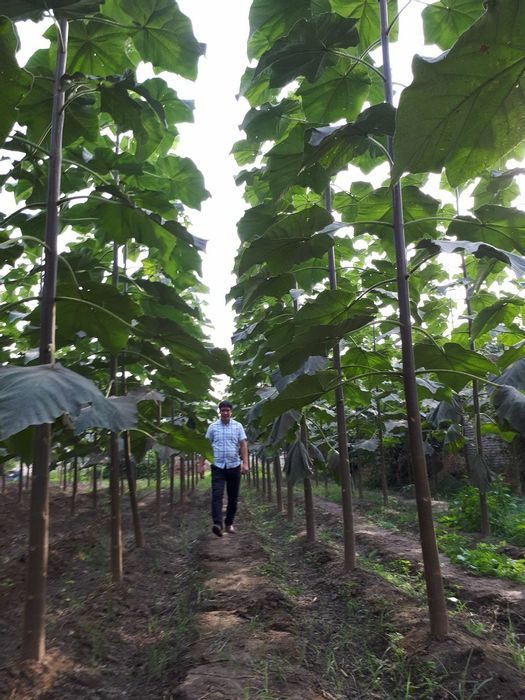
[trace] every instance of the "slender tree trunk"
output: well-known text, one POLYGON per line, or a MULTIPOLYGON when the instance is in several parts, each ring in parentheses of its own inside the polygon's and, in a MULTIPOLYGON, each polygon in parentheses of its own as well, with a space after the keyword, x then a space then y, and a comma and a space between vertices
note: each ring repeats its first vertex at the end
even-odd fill
POLYGON ((179 479, 180 485, 180 504, 184 503, 186 499, 185 492, 185 457, 182 455, 180 455, 179 469, 180 469, 179 479))
POLYGON ((110 432, 110 466, 109 483, 110 505, 111 574, 113 583, 118 584, 122 584, 123 574, 123 560, 122 539, 121 516, 121 505, 119 489, 119 437, 118 433, 110 432))
POLYGON ((0 463, 0 469, 1 489, 2 495, 6 495, 6 483, 5 466, 3 462, 1 465, 0 463))
POLYGON ((195 453, 192 453, 191 460, 191 488, 192 494, 195 489, 196 464, 196 460, 195 453))
MULTIPOLYGON (((401 338, 404 388, 411 459, 414 472, 418 515, 429 611, 431 633, 434 638, 443 639, 448 635, 448 619, 432 513, 431 496, 428 481, 416 385, 415 363, 413 349, 407 262, 404 229, 401 186, 397 183, 392 186, 393 218, 401 338)), ((381 34, 385 96, 386 102, 393 105, 393 94, 388 37, 389 26, 388 17, 387 0, 380 0, 381 34)), ((391 139, 389 139, 389 151, 393 160, 393 151, 391 139)))
POLYGON ((156 524, 158 528, 161 523, 161 462, 160 457, 157 453, 156 458, 156 524))
POLYGON ((136 491, 136 480, 131 458, 131 444, 129 431, 125 431, 122 435, 124 448, 124 458, 128 488, 135 540, 135 544, 137 548, 144 548, 145 542, 141 516, 138 506, 136 491))
POLYGON ((388 495, 387 472, 385 455, 383 430, 381 405, 379 399, 376 399, 376 407, 378 418, 378 435, 380 459, 381 481, 383 500, 383 505, 387 507, 388 501, 388 495))
MULTIPOLYGON (((41 661, 45 653, 45 626, 49 512, 48 504, 50 455, 51 451, 51 426, 47 424, 35 427, 34 441, 29 533, 29 549, 27 569, 27 590, 24 613, 22 641, 22 659, 41 661)), ((59 201, 61 189, 61 167, 65 96, 63 82, 67 58, 68 24, 65 18, 59 17, 57 24, 57 48, 54 79, 50 137, 50 152, 47 191, 44 266, 41 304, 40 309, 40 335, 39 364, 48 364, 54 362, 55 342, 55 306, 57 271, 57 243, 59 227, 59 201)))
POLYGON ((261 457, 261 472, 260 476, 261 488, 261 493, 264 500, 266 497, 266 487, 265 466, 265 459, 261 457))
POLYGON ((294 491, 294 487, 287 479, 287 518, 288 522, 294 522, 295 508, 294 491))
POLYGON ((27 465, 26 476, 25 488, 28 493, 30 489, 31 465, 27 465))
POLYGON ((269 459, 265 459, 266 466, 267 486, 267 500, 270 504, 272 501, 272 483, 271 472, 270 461, 269 459))
POLYGON ((93 465, 92 482, 92 506, 94 510, 97 510, 98 502, 98 482, 97 469, 97 465, 93 465))
POLYGON ((277 510, 280 514, 283 510, 282 487, 282 476, 280 459, 279 454, 275 455, 273 460, 274 470, 275 487, 276 493, 276 504, 277 510))
MULTIPOLYGON (((472 380, 472 387, 473 411, 475 433, 475 448, 477 456, 483 460, 483 445, 481 429, 481 416, 479 396, 479 386, 477 380, 472 380)), ((463 275, 465 280, 465 299, 467 311, 467 321, 469 337, 469 346, 470 350, 475 351, 475 346, 472 325, 473 323, 472 316, 471 295, 465 260, 465 256, 463 253, 462 258, 463 275)), ((480 516, 480 531, 485 536, 490 536, 490 527, 488 507, 486 494, 484 490, 479 489, 480 516)))
MULTIPOLYGON (((354 531, 351 480, 349 464, 348 442, 345 411, 340 350, 340 342, 333 347, 333 366, 338 375, 338 384, 335 391, 338 448, 339 458, 339 471, 341 487, 341 497, 343 516, 344 564, 345 572, 354 569, 356 565, 355 536, 354 531)), ((334 246, 328 250, 328 256, 330 289, 337 290, 337 281, 334 246)), ((327 211, 332 212, 331 192, 329 186, 325 193, 325 200, 327 211)))
POLYGON ((63 491, 67 491, 67 482, 68 484, 67 475, 67 462, 65 459, 62 463, 62 470, 63 468, 62 474, 63 480, 62 487, 63 491))
POLYGON ((259 471, 258 458, 257 454, 255 454, 254 463, 254 474, 256 489, 258 493, 260 489, 259 476, 259 471))
POLYGON ((75 453, 73 461, 72 489, 71 500, 71 516, 75 515, 76 504, 76 500, 78 487, 78 457, 75 453))
POLYGON ((19 504, 22 501, 23 493, 24 476, 23 475, 23 467, 24 463, 20 458, 19 465, 19 469, 18 490, 18 500, 19 504))
POLYGON ((169 484, 169 510, 171 514, 174 509, 174 491, 175 469, 175 459, 177 458, 173 454, 170 459, 169 484))
MULTIPOLYGON (((316 542, 315 515, 311 479, 306 476, 303 480, 304 501, 305 511, 305 518, 307 538, 307 542, 316 542)), ((306 448, 308 449, 308 438, 305 419, 303 415, 301 422, 301 439, 306 448)))

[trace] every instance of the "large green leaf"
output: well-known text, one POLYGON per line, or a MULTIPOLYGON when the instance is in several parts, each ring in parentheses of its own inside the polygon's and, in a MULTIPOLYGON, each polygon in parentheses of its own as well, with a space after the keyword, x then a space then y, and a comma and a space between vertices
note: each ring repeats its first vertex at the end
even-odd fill
POLYGON ((57 364, 53 365, 41 365, 33 367, 0 367, 0 439, 4 439, 23 430, 29 426, 50 423, 64 414, 68 414, 73 418, 78 417, 83 407, 90 405, 93 409, 98 425, 114 431, 120 431, 127 427, 120 414, 104 397, 93 382, 57 364))
POLYGON ((416 368, 424 368, 430 372, 434 372, 443 384, 447 385, 457 392, 473 379, 470 375, 482 379, 488 374, 494 373, 498 370, 492 362, 478 353, 469 350, 456 343, 445 343, 443 348, 429 342, 415 344, 414 349, 416 368), (449 371, 440 373, 443 369, 449 371))
POLYGON ((200 210, 202 201, 210 196, 209 192, 205 189, 203 177, 191 159, 171 154, 158 160, 153 164, 145 164, 142 175, 136 178, 137 185, 144 188, 163 191, 173 201, 180 201, 190 207, 200 210))
POLYGON ((284 468, 287 480, 292 485, 303 479, 308 478, 313 475, 312 463, 308 451, 304 445, 300 440, 296 440, 290 447, 287 453, 284 468))
POLYGON ((525 395, 515 388, 511 386, 504 385, 495 390, 492 394, 492 399, 494 407, 499 422, 505 429, 509 427, 521 435, 525 436, 525 395))
POLYGON ((238 284, 229 291, 228 298, 233 299, 238 299, 237 310, 241 312, 257 301, 265 297, 270 297, 278 299, 282 297, 295 286, 295 277, 290 273, 286 273, 276 276, 270 276, 263 272, 252 276, 244 282, 238 284))
POLYGON ((447 231, 448 235, 452 235, 462 240, 479 241, 506 251, 515 250, 525 256, 525 240, 523 233, 525 226, 525 212, 515 208, 511 208, 494 205, 485 205, 474 212, 476 218, 468 217, 458 217, 452 221, 447 231))
POLYGON ((472 325, 472 337, 475 339, 502 324, 510 327, 516 316, 520 310, 520 306, 515 298, 503 298, 497 300, 495 303, 480 310, 474 319, 472 325))
POLYGON ((352 120, 357 117, 368 95, 371 83, 369 72, 363 65, 341 58, 336 64, 325 69, 316 82, 303 81, 297 93, 301 98, 302 105, 307 121, 315 123, 333 123, 340 119, 352 120))
POLYGON ((266 103, 257 108, 253 108, 248 111, 244 118, 240 128, 245 131, 247 137, 250 142, 262 142, 272 140, 281 140, 290 129, 295 120, 300 119, 302 115, 300 102, 295 99, 283 99, 277 104, 266 103))
POLYGON ((269 345, 277 351, 277 358, 282 371, 288 374, 295 371, 300 364, 310 355, 327 355, 333 346, 348 334, 370 322, 374 317, 376 310, 374 303, 367 299, 356 300, 354 294, 340 290, 326 290, 300 308, 293 320, 284 320, 283 325, 274 327, 267 333, 269 345))
POLYGON ((471 254, 478 258, 489 257, 503 262, 509 265, 515 274, 519 277, 525 276, 525 258, 516 255, 505 251, 485 243, 465 241, 453 241, 437 240, 433 241, 423 240, 418 243, 417 248, 421 248, 429 251, 434 254, 438 254, 439 252, 450 253, 461 251, 471 254))
POLYGON ((92 282, 79 289, 73 284, 61 284, 57 289, 57 341, 62 346, 71 344, 74 340, 76 334, 80 334, 98 338, 103 348, 112 353, 116 354, 125 348, 129 337, 132 333, 132 321, 142 315, 142 310, 130 297, 119 292, 110 285, 92 282))
MULTIPOLYGON (((358 22, 357 26, 359 34, 359 46, 363 51, 379 40, 381 31, 380 22, 379 2, 376 0, 329 0, 333 10, 343 16, 355 18, 358 22)), ((397 0, 388 0, 388 17, 390 24, 389 36, 393 42, 397 39, 397 34, 398 22, 394 21, 397 16, 397 0)))
POLYGON ((525 56, 525 4, 520 0, 490 0, 486 13, 461 37, 448 53, 437 59, 427 60, 416 56, 413 63, 414 82, 402 93, 398 110, 394 146, 395 160, 393 176, 396 180, 405 172, 438 172, 445 166, 449 183, 455 187, 475 176, 505 155, 525 138, 525 120, 523 116, 525 56))
POLYGON ((286 411, 293 409, 299 409, 310 404, 318 399, 335 386, 337 379, 337 373, 333 370, 324 370, 312 375, 303 374, 288 384, 276 397, 264 402, 262 409, 262 418, 266 421, 272 420, 286 411))
POLYGON ((2 4, 0 8, 2 14, 9 17, 14 20, 21 20, 30 19, 34 21, 40 20, 46 14, 51 10, 57 13, 70 18, 76 18, 80 16, 88 16, 97 12, 101 3, 104 0, 2 0, 2 4))
POLYGON ((206 51, 204 45, 197 42, 194 36, 190 20, 179 9, 175 0, 104 0, 103 13, 124 26, 138 51, 142 60, 151 62, 154 67, 178 74, 191 80, 196 79, 198 58, 206 51))
POLYGON ((510 366, 499 376, 494 381, 499 384, 506 385, 525 392, 525 358, 520 358, 510 366))
POLYGON ((18 47, 18 41, 15 28, 9 20, 0 16, 0 82, 2 86, 2 108, 0 112, 0 145, 3 143, 17 118, 15 109, 26 92, 30 89, 32 81, 31 75, 24 69, 19 68, 16 58, 16 51, 18 47))
POLYGON ((473 22, 479 18, 483 11, 483 6, 481 0, 438 0, 438 2, 429 5, 423 10, 422 15, 424 34, 426 44, 436 44, 443 49, 449 49, 458 38, 473 22))
POLYGON ((253 0, 250 7, 249 16, 250 34, 248 42, 248 58, 257 58, 274 44, 276 40, 286 34, 298 20, 308 17, 316 12, 329 10, 328 0, 288 0, 284 2, 280 0, 253 0))
POLYGON ((392 135, 394 131, 394 108, 385 103, 370 107, 359 115, 355 122, 337 127, 325 127, 313 129, 310 136, 309 145, 305 159, 305 169, 315 163, 319 163, 328 174, 332 175, 348 165, 354 157, 366 151, 369 146, 368 135, 376 136, 392 135))
POLYGON ((291 265, 314 257, 318 257, 326 252, 332 243, 333 237, 329 234, 315 233, 333 221, 331 216, 323 207, 314 206, 297 213, 286 215, 268 228, 263 236, 256 239, 245 249, 240 254, 238 271, 241 275, 255 264, 264 262, 269 270, 273 272, 285 272, 291 265))
POLYGON ((270 49, 263 54, 255 71, 254 81, 262 74, 269 73, 269 87, 282 87, 303 74, 311 83, 315 82, 327 65, 336 63, 338 57, 331 49, 343 49, 357 45, 358 35, 355 29, 356 20, 346 19, 334 14, 328 13, 313 17, 311 20, 301 19, 295 24, 287 36, 277 40, 270 49))
MULTIPOLYGON (((112 74, 122 73, 126 69, 131 68, 133 64, 127 52, 127 47, 129 35, 126 29, 97 21, 77 21, 70 23, 68 41, 67 73, 71 74, 77 72, 90 76, 108 76, 112 74)), ((52 27, 51 31, 45 34, 54 36, 56 28, 52 27)))
POLYGON ((274 198, 278 199, 283 193, 283 192, 294 184, 303 162, 304 142, 305 126, 299 126, 294 128, 286 138, 278 143, 269 151, 265 154, 267 158, 268 165, 265 173, 268 180, 271 192, 274 198))

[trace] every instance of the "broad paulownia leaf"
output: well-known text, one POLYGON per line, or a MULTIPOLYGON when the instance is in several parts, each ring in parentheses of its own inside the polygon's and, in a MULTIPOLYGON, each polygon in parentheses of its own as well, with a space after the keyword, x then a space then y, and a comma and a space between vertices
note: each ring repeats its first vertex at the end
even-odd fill
POLYGON ((429 5, 423 10, 422 15, 425 43, 438 45, 441 49, 449 49, 463 32, 467 30, 473 22, 479 18, 483 11, 483 5, 481 0, 438 0, 438 2, 429 5))
MULTIPOLYGON (((165 397, 162 393, 145 387, 130 392, 123 396, 111 396, 107 399, 120 418, 120 422, 125 427, 121 429, 129 430, 137 426, 137 403, 148 400, 163 401, 165 397)), ((78 416, 72 418, 75 434, 80 434, 89 428, 97 427, 102 428, 106 427, 104 419, 100 417, 93 404, 82 408, 78 416)))
POLYGON ((42 365, 31 367, 18 367, 12 366, 0 367, 0 439, 4 439, 32 425, 51 423, 60 416, 67 414, 73 418, 79 415, 83 407, 91 405, 100 426, 117 432, 126 428, 122 421, 121 416, 99 390, 93 382, 57 364, 51 365, 42 365))
POLYGON ((271 432, 268 438, 268 444, 272 446, 277 446, 282 441, 286 439, 289 435, 291 430, 296 429, 301 418, 301 412, 295 409, 291 409, 277 417, 274 421, 271 432))
POLYGON ((154 67, 178 74, 193 81, 197 75, 197 65, 199 57, 205 53, 205 46, 195 40, 190 19, 179 10, 176 0, 105 0, 102 13, 126 27, 129 35, 143 61, 152 63, 154 67))
POLYGON ((492 362, 480 354, 465 348, 456 343, 445 343, 443 348, 431 343, 417 343, 414 347, 415 360, 417 368, 424 368, 428 371, 435 372, 440 381, 458 393, 468 382, 472 380, 472 376, 482 379, 488 374, 495 372, 496 368, 492 362), (438 370, 449 370, 442 373, 438 370))
POLYGON ((332 174, 347 166, 355 156, 364 152, 369 146, 368 135, 377 136, 392 135, 394 130, 395 109, 390 105, 385 103, 368 108, 358 116, 355 122, 337 127, 324 127, 313 129, 310 134, 308 151, 306 150, 304 168, 306 169, 315 163, 319 163, 327 173, 332 174))
MULTIPOLYGON (((0 80, 2 87, 2 108, 0 112, 0 145, 4 142, 17 118, 15 109, 26 92, 30 89, 32 82, 32 77, 25 69, 19 68, 16 58, 16 53, 18 46, 18 38, 13 24, 6 18, 0 16, 0 80)), ((4 14, 3 8, 0 7, 0 13, 4 14)))
POLYGON ((288 271, 291 265, 315 257, 319 257, 325 253, 332 244, 334 238, 329 234, 316 233, 333 221, 332 217, 323 207, 314 206, 296 213, 285 215, 267 229, 263 235, 252 241, 250 245, 240 252, 238 271, 240 276, 255 264, 264 262, 270 272, 281 272, 288 271))
POLYGON ((397 180, 405 172, 440 172, 444 166, 450 186, 456 187, 502 158, 525 138, 525 123, 523 107, 525 86, 525 3, 521 0, 491 0, 484 15, 462 35, 447 53, 436 59, 426 59, 416 56, 413 62, 414 82, 402 92, 398 109, 394 145, 395 161, 392 177, 397 180))
POLYGON ((311 82, 315 82, 326 66, 337 62, 338 56, 330 49, 343 49, 357 45, 359 37, 355 28, 356 20, 344 18, 333 13, 326 13, 309 19, 301 19, 294 25, 287 36, 279 39, 261 57, 255 71, 254 81, 262 74, 268 73, 270 88, 284 86, 302 74, 311 82))
POLYGON ((356 441, 352 446, 352 450, 361 450, 367 452, 376 452, 379 446, 379 440, 377 437, 373 437, 369 439, 364 439, 356 441))
POLYGON ((313 475, 312 463, 308 451, 301 440, 296 440, 290 447, 287 454, 284 467, 285 474, 288 481, 292 486, 299 481, 303 479, 308 478, 313 475))
POLYGON ((309 122, 329 124, 341 119, 348 121, 354 120, 358 115, 369 93, 371 82, 368 70, 362 65, 342 57, 336 64, 324 70, 319 79, 312 83, 304 79, 296 93, 300 96, 304 114, 309 122))
POLYGON ((337 373, 333 370, 329 369, 318 372, 314 375, 303 374, 288 384, 273 398, 264 402, 262 406, 261 414, 264 420, 270 420, 291 409, 300 409, 310 404, 318 399, 335 386, 337 378, 337 373))
POLYGON ((455 218, 448 227, 447 234, 451 236, 455 236, 460 240, 480 242, 496 247, 501 250, 508 251, 516 250, 520 254, 525 255, 525 239, 523 232, 525 225, 525 213, 520 209, 495 205, 485 205, 474 211, 475 218, 463 216, 455 218))
POLYGON ((488 244, 479 242, 438 240, 431 241, 427 240, 423 240, 418 243, 416 247, 425 249, 429 251, 433 254, 437 254, 441 252, 448 253, 452 253, 462 251, 473 255, 477 258, 489 257, 503 262, 509 265, 515 274, 519 277, 525 276, 525 258, 505 251, 488 244))
POLYGON ((494 382, 498 384, 510 386, 521 391, 525 391, 525 358, 520 358, 507 368, 503 373, 493 380, 494 382))
POLYGON ((298 20, 320 11, 330 11, 330 6, 328 0, 288 0, 284 2, 280 0, 253 0, 249 12, 249 22, 250 32, 248 42, 248 58, 257 58, 274 44, 276 40, 286 34, 298 20))
POLYGON ((511 386, 504 385, 496 389, 492 394, 492 400, 498 421, 501 426, 505 428, 510 428, 521 435, 525 436, 525 395, 517 389, 511 386))
POLYGON ((88 16, 98 12, 102 0, 2 0, 0 10, 2 14, 16 21, 29 19, 34 21, 38 21, 47 13, 52 10, 67 17, 76 19, 80 16, 88 16))
MULTIPOLYGON (((350 17, 356 19, 359 36, 359 46, 361 50, 366 50, 380 38, 380 19, 379 2, 376 0, 330 0, 333 11, 345 17, 350 17)), ((398 4, 397 0, 387 0, 389 28, 389 36, 392 41, 396 41, 398 32, 397 11, 398 4)))
POLYGON ((503 298, 490 305, 480 310, 475 317, 472 324, 472 338, 475 339, 502 324, 508 327, 519 313, 525 303, 525 299, 521 305, 516 298, 503 298))

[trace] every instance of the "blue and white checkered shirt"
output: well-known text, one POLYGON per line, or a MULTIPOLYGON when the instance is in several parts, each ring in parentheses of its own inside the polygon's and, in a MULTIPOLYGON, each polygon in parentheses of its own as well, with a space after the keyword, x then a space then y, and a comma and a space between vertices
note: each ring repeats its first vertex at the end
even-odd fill
POLYGON ((214 465, 223 468, 232 468, 240 465, 240 442, 247 439, 242 424, 231 418, 227 424, 223 423, 220 419, 210 424, 205 437, 211 442, 214 456, 214 465))

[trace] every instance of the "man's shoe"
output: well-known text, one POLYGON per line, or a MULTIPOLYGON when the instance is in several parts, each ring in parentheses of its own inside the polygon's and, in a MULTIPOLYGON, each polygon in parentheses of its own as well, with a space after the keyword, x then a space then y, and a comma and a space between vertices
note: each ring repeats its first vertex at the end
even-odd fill
POLYGON ((212 531, 216 536, 221 537, 223 533, 221 525, 215 524, 212 527, 212 531))
POLYGON ((233 526, 234 525, 227 525, 225 529, 226 533, 231 534, 235 534, 235 530, 233 526))

